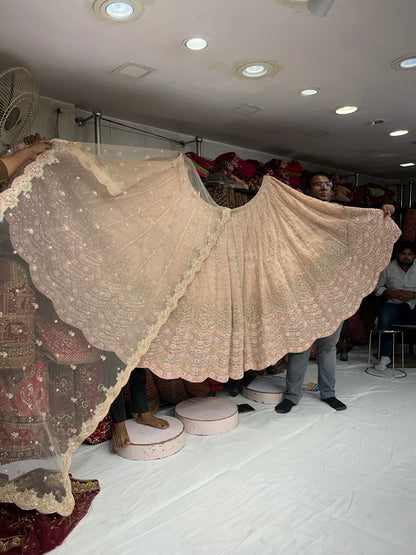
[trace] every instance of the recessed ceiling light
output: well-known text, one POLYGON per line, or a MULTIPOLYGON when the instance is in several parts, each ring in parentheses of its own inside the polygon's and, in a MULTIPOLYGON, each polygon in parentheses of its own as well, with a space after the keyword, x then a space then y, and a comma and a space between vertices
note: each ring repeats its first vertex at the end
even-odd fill
POLYGON ((406 70, 415 69, 416 67, 416 54, 412 54, 404 56, 398 58, 391 63, 391 66, 395 69, 402 70, 406 70))
POLYGON ((101 19, 114 22, 123 22, 132 21, 138 18, 142 15, 144 8, 143 3, 139 0, 126 0, 123 2, 114 2, 114 0, 95 0, 93 4, 93 9, 96 15, 101 19))
POLYGON ((408 134, 410 132, 407 130, 397 130, 389 133, 389 136, 396 137, 396 136, 400 136, 408 134))
POLYGON ((252 60, 241 63, 241 61, 235 68, 238 74, 242 77, 253 79, 265 77, 270 77, 276 75, 280 68, 279 69, 278 65, 269 61, 252 60))
POLYGON ((267 69, 265 65, 260 64, 258 65, 251 65, 246 67, 242 70, 242 74, 247 77, 254 77, 254 78, 263 76, 267 73, 267 69))
POLYGON ((303 96, 312 96, 318 94, 320 91, 320 89, 316 88, 307 88, 309 89, 304 89, 300 91, 300 94, 303 96))
POLYGON ((110 4, 105 8, 106 13, 112 18, 118 20, 122 20, 129 19, 133 15, 134 11, 133 7, 129 4, 124 2, 114 2, 110 4))
POLYGON ((335 113, 339 115, 346 115, 351 114, 357 112, 360 108, 357 106, 343 106, 334 110, 335 113))
POLYGON ((186 47, 187 48, 191 50, 196 51, 205 49, 208 45, 208 41, 201 37, 191 37, 189 38, 184 40, 183 43, 186 47))
POLYGON ((410 167, 415 166, 415 163, 411 162, 407 162, 409 163, 401 163, 400 166, 403 167, 410 167))

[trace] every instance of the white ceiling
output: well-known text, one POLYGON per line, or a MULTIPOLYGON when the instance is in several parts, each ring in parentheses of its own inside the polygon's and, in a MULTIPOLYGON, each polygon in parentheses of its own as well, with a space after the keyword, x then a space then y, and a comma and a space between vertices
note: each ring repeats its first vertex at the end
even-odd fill
POLYGON ((144 0, 145 10, 140 18, 130 23, 113 23, 98 19, 92 12, 92 0, 0 0, 0 70, 17 64, 26 66, 35 77, 42 95, 73 103, 76 107, 88 110, 99 108, 106 117, 115 117, 287 157, 382 177, 404 179, 416 175, 415 168, 401 169, 399 163, 416 160, 416 70, 398 71, 391 68, 391 62, 401 56, 415 53, 416 0, 336 0, 325 18, 313 16, 300 0, 144 0), (239 63, 249 59, 262 59, 277 63, 281 70, 274 76, 257 80, 240 78, 234 69, 239 63), (156 72, 136 80, 113 74, 112 70, 128 61, 153 68, 156 72), (201 35, 209 39, 209 47, 198 53, 183 48, 182 40, 192 35, 201 35), (336 116, 330 112, 339 105, 360 105, 361 110, 351 116, 336 116), (232 110, 248 103, 262 109, 252 115, 242 115, 232 110), (298 90, 311 86, 320 87, 321 93, 313 97, 300 97, 298 90), (403 128, 411 130, 407 136, 391 138, 387 132, 403 128), (385 124, 371 126, 367 122, 383 119, 385 124))

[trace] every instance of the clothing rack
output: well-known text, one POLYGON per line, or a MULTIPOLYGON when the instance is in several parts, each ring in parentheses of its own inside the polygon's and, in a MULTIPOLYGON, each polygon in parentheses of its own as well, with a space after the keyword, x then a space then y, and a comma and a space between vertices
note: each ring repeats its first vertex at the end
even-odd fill
POLYGON ((149 131, 142 129, 104 117, 100 110, 95 109, 90 116, 83 118, 79 117, 74 120, 80 128, 81 127, 90 120, 94 118, 94 127, 95 143, 97 146, 97 154, 100 154, 101 138, 101 122, 103 121, 136 131, 138 133, 151 136, 174 143, 181 148, 183 148, 188 144, 196 142, 196 153, 200 156, 201 144, 203 139, 197 136, 193 139, 189 141, 186 141, 174 139, 149 131))

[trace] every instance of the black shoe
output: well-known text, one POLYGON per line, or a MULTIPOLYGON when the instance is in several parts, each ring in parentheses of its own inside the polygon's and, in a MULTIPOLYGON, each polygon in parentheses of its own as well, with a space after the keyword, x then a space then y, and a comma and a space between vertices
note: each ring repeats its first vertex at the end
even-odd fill
POLYGON ((335 397, 329 397, 331 398, 321 399, 321 400, 326 403, 332 408, 337 411, 339 411, 346 410, 347 406, 335 397))
POLYGON ((290 412, 290 411, 295 404, 295 403, 291 401, 288 399, 284 399, 284 400, 277 405, 276 404, 275 410, 277 413, 281 413, 282 414, 290 412))

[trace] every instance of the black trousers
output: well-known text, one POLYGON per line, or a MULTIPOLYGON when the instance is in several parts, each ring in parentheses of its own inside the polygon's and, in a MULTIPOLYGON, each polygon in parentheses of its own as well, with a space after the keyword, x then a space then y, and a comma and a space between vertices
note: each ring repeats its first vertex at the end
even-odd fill
MULTIPOLYGON (((146 371, 142 368, 135 368, 130 375, 129 382, 131 392, 132 406, 132 412, 139 413, 149 412, 146 393, 146 371)), ((122 391, 120 391, 119 395, 113 402, 110 408, 111 417, 115 423, 122 423, 126 418, 124 402, 122 391)))

